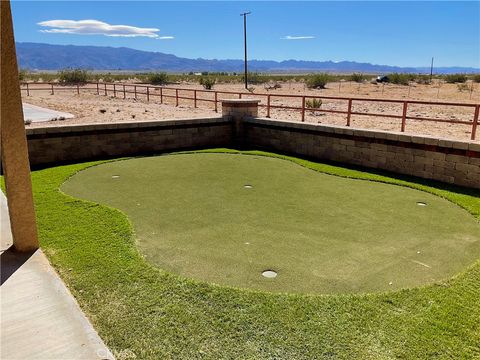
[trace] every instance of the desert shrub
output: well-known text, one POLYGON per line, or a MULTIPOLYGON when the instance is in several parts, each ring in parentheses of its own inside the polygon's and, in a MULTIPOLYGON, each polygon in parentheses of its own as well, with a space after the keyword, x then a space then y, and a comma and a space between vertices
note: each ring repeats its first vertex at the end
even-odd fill
POLYGON ((44 81, 47 82, 52 82, 58 79, 58 76, 56 72, 55 73, 51 72, 47 73, 43 72, 37 72, 26 70, 22 70, 23 74, 20 76, 24 76, 24 81, 28 80, 34 82, 44 81))
POLYGON ((110 74, 112 73, 108 73, 106 74, 102 74, 101 78, 103 82, 111 83, 115 81, 115 78, 110 74))
POLYGON ((480 83, 480 74, 475 74, 474 76, 473 74, 472 80, 477 83, 480 83))
POLYGON ((305 104, 306 108, 316 109, 320 108, 322 104, 322 100, 320 99, 312 98, 314 99, 310 99, 306 100, 305 104))
POLYGON ((325 73, 318 73, 320 74, 315 74, 309 77, 307 81, 307 85, 309 88, 318 89, 325 89, 326 84, 330 81, 331 81, 331 77, 329 74, 325 73))
POLYGON ((366 80, 366 76, 360 73, 354 73, 350 75, 349 80, 354 82, 361 83, 365 81, 366 80))
POLYGON ((467 76, 463 74, 450 74, 445 76, 445 81, 448 83, 465 83, 467 80, 467 76))
POLYGON ((95 81, 99 81, 111 83, 118 81, 132 80, 145 82, 148 81, 148 75, 142 74, 113 74, 110 72, 106 73, 96 73, 91 75, 90 78, 95 81))
POLYGON ((65 69, 58 72, 58 78, 60 83, 67 84, 73 84, 84 83, 88 81, 89 77, 89 73, 87 70, 76 68, 78 69, 65 69))
POLYGON ((457 87, 458 91, 462 92, 464 91, 468 91, 470 90, 468 85, 465 83, 461 83, 457 84, 457 87))
POLYGON ((310 99, 306 100, 305 105, 306 108, 309 109, 315 109, 311 113, 316 116, 323 114, 319 111, 317 111, 318 108, 319 110, 322 104, 322 100, 320 99, 312 98, 314 99, 310 99))
POLYGON ((430 75, 417 75, 415 79, 415 82, 419 84, 430 84, 430 75))
POLYGON ((150 73, 147 78, 147 82, 153 85, 163 85, 167 83, 168 81, 168 75, 164 72, 158 72, 154 73, 150 73))
POLYGON ((393 73, 388 75, 389 81, 391 83, 399 85, 409 85, 409 81, 414 81, 417 75, 411 74, 397 73, 393 73))
MULTIPOLYGON (((268 76, 263 76, 256 72, 249 72, 247 78, 249 84, 261 84, 266 82, 270 79, 269 78, 268 76)), ((241 76, 241 81, 244 82, 244 76, 245 75, 241 76)))
POLYGON ((40 82, 51 82, 58 81, 58 73, 57 71, 53 72, 38 72, 34 70, 23 69, 19 71, 21 72, 20 77, 24 76, 23 77, 24 82, 25 81, 40 82))
POLYGON ((199 81, 199 84, 203 86, 205 89, 210 90, 212 89, 216 81, 215 78, 208 76, 202 76, 199 81))
POLYGON ((264 86, 265 90, 269 91, 270 90, 275 90, 281 88, 282 88, 282 86, 281 84, 277 82, 269 81, 268 83, 264 84, 264 86))
POLYGON ((19 72, 19 80, 21 81, 25 81, 27 79, 28 75, 28 71, 24 69, 20 69, 19 72))

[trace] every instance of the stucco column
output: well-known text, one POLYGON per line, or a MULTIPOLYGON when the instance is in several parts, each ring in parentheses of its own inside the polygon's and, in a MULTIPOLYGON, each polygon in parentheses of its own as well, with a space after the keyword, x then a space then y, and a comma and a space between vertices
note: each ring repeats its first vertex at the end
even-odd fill
POLYGON ((10 1, 0 0, 0 7, 1 49, 0 66, 0 109, 1 155, 6 187, 6 191, 14 249, 18 251, 32 251, 39 247, 34 209, 28 152, 22 106, 18 70, 11 12, 10 1))

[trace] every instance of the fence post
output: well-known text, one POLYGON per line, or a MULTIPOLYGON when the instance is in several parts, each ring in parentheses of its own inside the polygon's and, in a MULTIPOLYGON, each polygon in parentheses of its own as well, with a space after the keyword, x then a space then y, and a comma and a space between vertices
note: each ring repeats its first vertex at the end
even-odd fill
POLYGON ((125 86, 123 83, 123 97, 125 100, 126 97, 126 93, 125 86))
POLYGON ((29 89, 29 83, 27 82, 26 84, 27 96, 30 96, 29 89))
POLYGON ((134 86, 134 95, 135 101, 137 98, 137 88, 135 84, 134 86))
POLYGON ((197 90, 194 90, 194 108, 197 108, 197 90))
POLYGON ((178 89, 174 89, 176 90, 175 94, 176 93, 175 97, 176 95, 176 105, 174 106, 178 107, 179 103, 178 94, 178 89))
POLYGON ((408 103, 406 100, 403 104, 402 122, 401 127, 401 132, 403 132, 405 131, 406 121, 407 109, 408 103))
POLYGON ((480 107, 480 105, 476 105, 475 110, 473 122, 472 127, 471 140, 475 140, 476 138, 476 132, 479 119, 480 107))
POLYGON ((242 93, 239 93, 239 99, 242 99, 242 93))
POLYGON ((52 83, 51 86, 51 95, 54 95, 54 87, 52 83))
POLYGON ((271 95, 267 95, 267 113, 266 117, 269 118, 270 118, 270 107, 271 95))
POLYGON ((104 88, 105 96, 107 96, 107 85, 108 84, 104 83, 104 88))
POLYGON ((160 87, 160 103, 163 104, 163 89, 164 88, 160 87))
POLYGON ((147 93, 146 91, 147 95, 147 102, 149 102, 149 86, 147 86, 147 93))
POLYGON ((99 84, 97 81, 96 85, 97 95, 99 95, 99 84))
POLYGON ((77 84, 77 94, 78 96, 80 94, 80 90, 78 82, 77 84))
POLYGON ((302 108, 301 112, 302 120, 300 121, 304 122, 305 120, 305 96, 302 96, 302 108))
POLYGON ((351 118, 352 104, 352 99, 349 99, 348 104, 347 121, 347 122, 346 126, 350 126, 351 122, 351 118))
POLYGON ((113 87, 114 93, 114 97, 116 97, 116 86, 114 82, 113 87))
POLYGON ((214 98, 215 104, 215 112, 218 112, 218 106, 217 102, 218 102, 217 98, 217 94, 216 90, 214 94, 215 100, 214 98))

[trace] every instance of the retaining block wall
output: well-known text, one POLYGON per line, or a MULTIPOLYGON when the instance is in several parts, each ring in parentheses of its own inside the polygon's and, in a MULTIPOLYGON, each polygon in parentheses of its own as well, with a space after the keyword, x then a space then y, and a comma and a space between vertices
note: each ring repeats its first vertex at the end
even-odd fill
POLYGON ((240 105, 231 100, 223 105, 224 117, 201 119, 86 125, 76 125, 27 129, 27 135, 31 166, 38 166, 87 160, 156 153, 195 148, 222 147, 242 147, 257 148, 285 153, 385 170, 480 189, 480 143, 453 141, 424 136, 413 136, 400 133, 356 129, 348 127, 332 126, 266 119, 251 117, 256 115, 255 101, 240 100, 240 105))
POLYGON ((43 165, 74 162, 84 160, 108 158, 153 153, 183 149, 228 146, 232 141, 232 127, 230 119, 218 118, 196 119, 165 121, 83 125, 76 125, 27 129, 27 134, 30 162, 33 167, 43 165))
POLYGON ((328 160, 392 171, 398 173, 411 175, 469 187, 480 188, 480 144, 472 142, 463 142, 439 139, 425 136, 413 136, 400 133, 355 129, 348 127, 321 125, 253 118, 244 119, 244 130, 245 142, 251 146, 269 150, 306 156, 322 160, 328 160))

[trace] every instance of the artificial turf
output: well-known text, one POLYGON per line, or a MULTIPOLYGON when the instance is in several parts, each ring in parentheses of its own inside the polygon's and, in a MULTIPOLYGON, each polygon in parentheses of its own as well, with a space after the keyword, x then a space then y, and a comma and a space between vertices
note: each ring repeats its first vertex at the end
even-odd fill
POLYGON ((468 212, 446 200, 425 192, 383 183, 362 181, 323 174, 279 158, 234 154, 196 153, 140 158, 106 163, 81 171, 66 182, 61 189, 70 195, 120 209, 129 217, 134 227, 137 244, 146 259, 165 270, 185 276, 218 284, 280 292, 337 293, 384 291, 419 285, 448 278, 474 262, 480 255, 480 225, 468 212), (267 279, 261 275, 263 270, 273 270, 279 273, 275 279, 267 279), (418 206, 418 201, 428 206, 418 206))
MULTIPOLYGON (((106 343, 120 359, 173 359, 184 358, 233 359, 471 359, 480 357, 480 261, 452 278, 428 286, 384 293, 353 295, 316 295, 278 294, 211 285, 205 282, 189 280, 159 269, 145 260, 135 246, 131 224, 123 213, 112 208, 73 198, 59 191, 61 184, 77 172, 97 163, 86 163, 34 171, 32 175, 41 246, 77 299, 106 343)), ((287 158, 301 165, 323 172, 342 176, 396 184, 419 189, 441 196, 463 207, 480 220, 480 192, 415 180, 408 180, 297 159, 287 158)))

